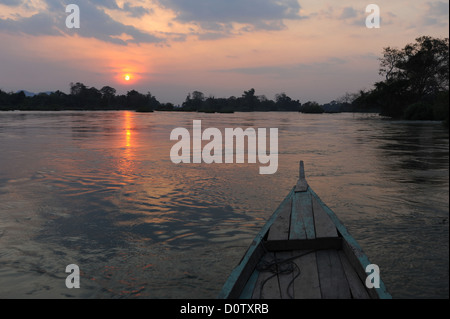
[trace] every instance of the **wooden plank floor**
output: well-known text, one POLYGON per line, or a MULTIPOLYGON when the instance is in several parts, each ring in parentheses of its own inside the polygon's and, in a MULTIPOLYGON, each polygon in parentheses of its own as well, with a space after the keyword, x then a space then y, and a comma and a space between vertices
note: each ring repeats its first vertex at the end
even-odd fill
POLYGON ((322 206, 318 203, 316 198, 307 192, 296 192, 291 200, 287 201, 281 208, 280 214, 271 227, 268 234, 268 241, 283 240, 308 239, 325 238, 333 238, 338 237, 336 226, 324 210, 322 206))
POLYGON ((334 299, 369 298, 366 288, 340 246, 339 236, 336 226, 314 196, 308 190, 308 186, 303 183, 296 191, 289 200, 285 201, 278 217, 270 228, 264 243, 267 251, 261 261, 256 267, 240 298, 271 299, 334 299), (301 248, 307 242, 307 249, 301 248), (291 248, 299 245, 299 249, 291 248))
POLYGON ((315 251, 269 252, 264 256, 263 261, 255 270, 244 291, 240 298, 247 299, 362 299, 369 299, 366 288, 349 262, 342 250, 319 250, 315 251))
POLYGON ((300 162, 300 177, 297 183, 270 218, 255 238, 239 264, 233 271, 219 296, 223 298, 260 299, 268 298, 275 299, 279 298, 286 299, 353 298, 358 299, 377 298, 392 299, 381 280, 380 287, 375 289, 368 289, 365 284, 367 266, 370 262, 359 245, 336 216, 322 201, 309 186, 305 177, 303 162, 300 162))

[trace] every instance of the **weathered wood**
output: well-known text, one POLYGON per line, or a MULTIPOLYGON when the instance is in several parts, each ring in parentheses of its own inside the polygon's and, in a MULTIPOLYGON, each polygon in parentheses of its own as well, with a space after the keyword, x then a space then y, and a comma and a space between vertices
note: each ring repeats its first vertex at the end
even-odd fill
POLYGON ((295 192, 303 192, 307 191, 308 187, 308 186, 305 175, 304 166, 304 162, 302 161, 300 161, 299 178, 297 183, 295 187, 295 192))
POLYGON ((350 289, 342 266, 337 250, 323 250, 316 252, 317 264, 322 297, 324 299, 351 299, 350 289))
POLYGON ((312 209, 311 193, 307 192, 302 192, 300 193, 295 193, 294 195, 293 206, 291 216, 290 239, 315 239, 314 219, 312 209))
POLYGON ((356 241, 349 233, 334 213, 326 206, 312 189, 307 186, 303 163, 301 161, 299 181, 262 228, 237 266, 232 272, 220 293, 219 298, 290 298, 292 291, 295 298, 381 298, 385 299, 392 298, 386 289, 382 280, 380 280, 380 288, 368 289, 365 285, 366 274, 365 269, 370 263, 368 259, 356 241), (265 271, 256 266, 263 257, 271 260, 275 256, 283 261, 290 258, 301 271, 300 275, 296 277, 297 267, 294 272, 283 273, 285 263, 278 260, 270 271, 265 271), (301 257, 297 254, 308 252, 308 254, 301 257), (294 277, 293 287, 289 285, 292 281, 294 277), (261 286, 263 291, 261 296, 261 286))
POLYGON ((342 238, 338 237, 333 237, 331 238, 317 238, 313 240, 304 239, 290 240, 284 240, 268 241, 264 242, 265 248, 269 251, 278 251, 301 250, 307 250, 338 249, 342 249, 342 238))
POLYGON ((292 260, 297 266, 300 271, 300 275, 295 278, 294 283, 294 299, 321 299, 320 285, 318 271, 317 266, 316 253, 309 251, 292 251, 293 256, 303 256, 292 260))
POLYGON ((239 297, 239 299, 252 299, 253 293, 260 273, 256 268, 248 280, 239 297))
POLYGON ((312 200, 314 219, 316 238, 338 237, 336 226, 314 196, 313 195, 312 200))
POLYGON ((339 251, 339 255, 349 286, 351 293, 353 299, 369 299, 370 297, 364 283, 360 279, 354 268, 351 265, 343 250, 339 251))
MULTIPOLYGON (((252 299, 280 299, 281 297, 279 286, 278 278, 276 272, 276 265, 273 271, 267 270, 260 270, 253 294, 252 299)), ((275 259, 274 253, 268 252, 263 257, 262 261, 266 263, 272 263, 275 259)))
MULTIPOLYGON (((343 251, 352 267, 355 271, 361 281, 365 283, 365 281, 368 275, 365 271, 363 264, 370 264, 368 260, 366 262, 367 257, 364 254, 359 248, 354 246, 351 242, 344 240, 343 243, 343 251)), ((379 295, 375 289, 367 289, 368 292, 372 299, 378 299, 379 295)))
POLYGON ((295 187, 295 192, 306 192, 308 189, 308 184, 306 180, 304 179, 299 179, 295 187))
POLYGON ((265 252, 262 246, 261 242, 257 243, 256 244, 254 240, 254 246, 251 246, 251 248, 241 261, 238 267, 235 268, 227 282, 229 286, 224 286, 224 292, 228 291, 228 298, 234 299, 239 297, 253 271, 265 252))
POLYGON ((293 261, 291 260, 292 256, 292 251, 287 251, 285 252, 276 252, 275 255, 277 261, 279 262, 277 266, 279 286, 280 288, 281 299, 289 299, 294 298, 294 291, 293 289, 294 287, 293 282, 295 273, 296 275, 296 270, 294 267, 293 261))
POLYGON ((304 167, 304 162, 302 161, 300 161, 299 170, 299 179, 306 179, 306 177, 304 167))
POLYGON ((268 235, 268 241, 275 240, 287 240, 289 237, 290 223, 290 219, 292 207, 292 198, 285 203, 285 205, 281 207, 279 216, 270 228, 268 235))
POLYGON ((292 204, 291 222, 289 223, 291 224, 290 231, 289 239, 305 239, 307 238, 304 221, 303 220, 303 216, 300 212, 301 206, 301 202, 299 196, 295 196, 301 193, 295 193, 292 204))
POLYGON ((301 199, 301 213, 303 216, 303 221, 304 221, 307 238, 308 239, 314 239, 316 238, 313 212, 311 195, 309 192, 305 193, 298 194, 301 199))
POLYGON ((233 270, 224 285, 218 297, 221 299, 235 299, 239 297, 247 282, 249 277, 253 272, 257 264, 264 253, 264 249, 262 246, 262 240, 266 235, 268 231, 280 213, 281 209, 292 197, 294 190, 293 188, 267 222, 256 236, 252 243, 238 265, 233 270))
MULTIPOLYGON (((367 274, 365 272, 366 267, 371 264, 368 258, 362 250, 357 242, 349 233, 346 228, 339 219, 329 207, 324 203, 322 201, 314 191, 310 187, 309 191, 311 192, 312 196, 316 198, 319 204, 323 207, 325 211, 336 226, 337 231, 343 238, 343 250, 353 267, 356 269, 359 276, 362 279, 367 277, 367 274)), ((372 298, 392 299, 392 296, 388 293, 383 281, 380 278, 380 288, 369 289, 368 291, 372 298)))

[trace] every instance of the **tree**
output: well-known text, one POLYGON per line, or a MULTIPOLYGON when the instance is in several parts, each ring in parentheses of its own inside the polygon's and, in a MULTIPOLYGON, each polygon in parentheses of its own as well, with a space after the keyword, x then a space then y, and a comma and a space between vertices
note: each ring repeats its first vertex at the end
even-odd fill
POLYGON ((205 97, 203 93, 199 91, 195 91, 193 92, 188 94, 185 101, 182 106, 183 106, 183 110, 188 111, 197 111, 201 109, 202 105, 205 100, 205 97))
POLYGON ((283 92, 283 93, 276 94, 275 98, 276 102, 276 106, 277 110, 282 111, 296 111, 298 112, 300 110, 301 104, 298 100, 295 101, 293 100, 283 92))
POLYGON ((90 107, 96 108, 100 106, 101 102, 102 94, 99 90, 94 87, 90 87, 92 88, 88 88, 84 91, 85 105, 85 106, 90 107))
MULTIPOLYGON (((152 93, 148 91, 146 95, 147 102, 148 106, 151 110, 157 110, 161 107, 161 103, 156 99, 156 97, 151 94, 152 93)), ((166 109, 171 107, 168 105, 164 107, 166 109)), ((171 108, 173 109, 173 105, 171 108)))
POLYGON ((109 86, 105 86, 100 89, 100 93, 102 94, 102 98, 104 98, 108 100, 114 98, 114 97, 116 93, 116 89, 113 88, 109 86))
MULTIPOLYGON (((357 93, 351 93, 347 92, 342 96, 337 99, 338 104, 339 103, 346 104, 351 104, 361 95, 357 93)), ((365 92, 361 90, 360 92, 365 92)))
POLYGON ((409 84, 409 92, 419 98, 432 94, 436 94, 441 91, 449 89, 449 38, 442 39, 434 38, 427 36, 423 36, 416 39, 416 43, 408 44, 401 50, 388 47, 384 49, 383 56, 380 60, 380 75, 384 75, 387 83, 403 80, 407 80, 409 84))
POLYGON ((131 109, 145 108, 146 110, 148 107, 148 101, 145 95, 142 94, 135 90, 132 90, 127 92, 127 97, 126 95, 127 101, 127 107, 131 109))
POLYGON ((199 101, 203 102, 205 99, 204 93, 203 93, 199 91, 196 91, 192 92, 192 99, 201 102, 199 101))
POLYGON ((70 82, 70 91, 71 99, 73 103, 76 108, 83 108, 95 106, 100 103, 101 93, 95 88, 89 88, 82 83, 78 82, 74 84, 70 82))
POLYGON ((371 107, 376 106, 380 108, 383 115, 394 117, 406 117, 412 119, 428 119, 432 116, 437 119, 441 117, 442 111, 437 111, 436 108, 441 108, 438 97, 449 90, 449 38, 440 39, 427 36, 416 38, 416 43, 409 43, 402 49, 388 47, 384 49, 380 64, 379 74, 385 76, 385 80, 375 84, 375 88, 367 94, 356 99, 352 104, 362 105, 371 107))
POLYGON ((248 91, 245 91, 240 100, 242 109, 240 110, 243 111, 254 111, 256 106, 257 105, 259 101, 257 97, 255 95, 255 89, 253 88, 248 91))
POLYGON ((102 104, 104 107, 112 106, 115 97, 116 91, 117 90, 109 86, 105 86, 100 89, 102 104))
POLYGON ((70 83, 70 89, 71 95, 80 95, 88 88, 82 83, 78 82, 76 83, 70 83))
POLYGON ((421 97, 428 95, 434 95, 441 91, 449 89, 449 39, 438 39, 425 36, 416 39, 417 42, 406 46, 404 50, 407 57, 403 63, 403 61, 398 65, 404 70, 407 79, 411 81, 411 91, 421 97))
POLYGON ((5 92, 0 89, 0 110, 7 110, 11 109, 8 107, 11 105, 10 96, 9 94, 5 92))
POLYGON ((301 106, 300 112, 305 113, 316 113, 320 114, 325 112, 324 111, 323 109, 317 102, 313 101, 308 101, 301 106))
POLYGON ((16 105, 20 105, 21 104, 25 101, 26 97, 24 91, 19 91, 21 92, 14 93, 11 95, 12 103, 16 105))
POLYGON ((388 81, 399 76, 399 71, 398 66, 403 58, 403 54, 401 50, 389 47, 383 48, 383 58, 380 58, 380 65, 379 74, 385 76, 385 80, 388 81))

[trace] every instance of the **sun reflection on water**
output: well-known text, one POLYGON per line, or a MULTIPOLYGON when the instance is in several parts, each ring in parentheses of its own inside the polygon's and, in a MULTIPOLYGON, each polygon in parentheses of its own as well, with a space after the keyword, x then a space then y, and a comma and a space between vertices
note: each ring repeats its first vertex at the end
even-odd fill
POLYGON ((125 118, 124 122, 126 135, 126 146, 128 151, 131 146, 132 144, 131 137, 132 139, 131 127, 132 129, 132 123, 131 112, 125 112, 123 113, 125 118))

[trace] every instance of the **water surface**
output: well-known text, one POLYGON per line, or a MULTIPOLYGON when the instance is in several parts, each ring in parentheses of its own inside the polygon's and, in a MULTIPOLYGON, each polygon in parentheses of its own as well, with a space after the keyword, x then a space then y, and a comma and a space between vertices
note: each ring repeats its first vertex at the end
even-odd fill
POLYGON ((345 224, 372 261, 380 266, 382 278, 393 298, 448 298, 449 250, 449 141, 448 131, 438 123, 389 121, 373 115, 334 114, 310 115, 295 113, 241 113, 229 114, 102 112, 5 112, 0 114, 0 298, 215 298, 232 269, 236 265, 259 230, 297 181, 299 160, 304 160, 309 184, 345 224), (193 120, 202 120, 203 128, 279 128, 279 167, 276 175, 259 175, 259 164, 172 164, 169 151, 175 142, 169 140, 171 131, 178 126, 191 129, 193 120), (70 290, 65 287, 65 267, 73 262, 81 268, 81 289, 70 290))

